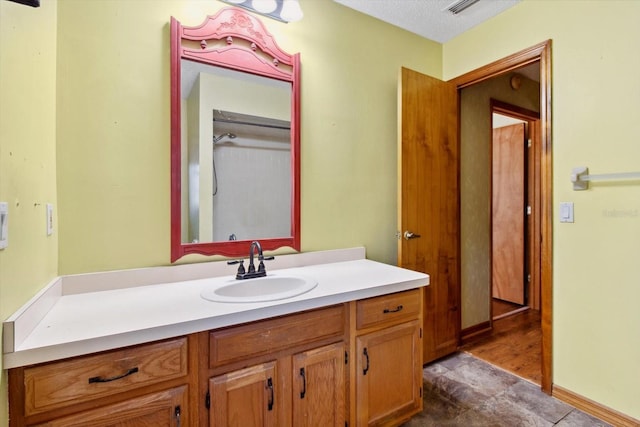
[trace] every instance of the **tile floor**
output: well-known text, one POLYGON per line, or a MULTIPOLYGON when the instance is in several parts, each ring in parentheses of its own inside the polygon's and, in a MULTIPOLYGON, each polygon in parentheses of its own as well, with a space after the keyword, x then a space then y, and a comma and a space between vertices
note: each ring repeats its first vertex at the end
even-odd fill
POLYGON ((424 391, 424 410, 402 426, 405 427, 446 426, 483 427, 496 426, 515 427, 536 426, 585 427, 609 425, 564 403, 557 399, 543 393, 537 385, 522 379, 474 357, 467 353, 460 352, 426 366, 423 371, 424 391))

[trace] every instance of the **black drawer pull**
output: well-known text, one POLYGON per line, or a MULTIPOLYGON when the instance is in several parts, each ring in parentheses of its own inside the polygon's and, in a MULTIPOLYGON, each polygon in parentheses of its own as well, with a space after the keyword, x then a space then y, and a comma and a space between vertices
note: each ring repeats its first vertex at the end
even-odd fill
POLYGON ((363 369, 363 375, 367 375, 367 373, 370 367, 370 362, 369 355, 366 347, 363 350, 363 355, 365 356, 366 360, 366 365, 363 369))
POLYGON ((273 410, 274 402, 274 393, 273 382, 271 377, 270 376, 267 380, 266 388, 269 390, 268 407, 268 411, 272 411, 273 410))
POLYGON ((103 378, 99 376, 89 378, 88 381, 90 384, 93 383, 102 383, 109 382, 121 379, 128 376, 138 372, 139 371, 138 367, 135 367, 128 370, 128 371, 121 375, 109 378, 103 378))
POLYGON ((306 380, 305 368, 303 367, 304 368, 300 368, 300 376, 302 377, 303 383, 303 389, 300 393, 300 399, 305 398, 307 385, 306 380))
POLYGON ((181 427, 181 408, 179 405, 174 408, 174 415, 176 419, 176 427, 181 427))
POLYGON ((384 314, 391 313, 400 312, 403 308, 403 306, 402 305, 398 305, 395 309, 384 309, 383 312, 384 314))

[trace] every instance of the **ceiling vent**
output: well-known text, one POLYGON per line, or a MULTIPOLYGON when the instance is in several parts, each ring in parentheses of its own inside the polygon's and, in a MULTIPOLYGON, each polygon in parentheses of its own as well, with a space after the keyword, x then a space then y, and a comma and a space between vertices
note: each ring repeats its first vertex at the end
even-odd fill
POLYGON ((448 6, 446 9, 448 11, 455 15, 460 13, 473 5, 479 1, 480 0, 457 0, 448 6))

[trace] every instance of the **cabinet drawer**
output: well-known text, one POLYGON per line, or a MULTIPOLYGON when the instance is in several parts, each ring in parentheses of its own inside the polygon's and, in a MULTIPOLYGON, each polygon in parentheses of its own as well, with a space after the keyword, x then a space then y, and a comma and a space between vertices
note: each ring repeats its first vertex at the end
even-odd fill
POLYGON ((183 338, 77 358, 24 369, 25 399, 25 412, 27 416, 46 411, 118 393, 186 375, 188 370, 187 355, 187 338, 183 338))
POLYGON ((211 332, 209 341, 210 351, 210 367, 212 368, 244 359, 274 353, 292 347, 309 343, 323 339, 343 336, 345 323, 345 306, 339 305, 312 311, 295 314, 211 332))
POLYGON ((189 426, 189 409, 187 403, 187 385, 169 389, 141 396, 68 416, 53 419, 38 425, 45 427, 81 427, 128 426, 178 426, 182 425, 189 426))
POLYGON ((356 306, 356 323, 357 329, 362 329, 370 327, 396 323, 398 321, 414 318, 420 315, 421 303, 421 294, 420 289, 406 291, 357 301, 356 306))

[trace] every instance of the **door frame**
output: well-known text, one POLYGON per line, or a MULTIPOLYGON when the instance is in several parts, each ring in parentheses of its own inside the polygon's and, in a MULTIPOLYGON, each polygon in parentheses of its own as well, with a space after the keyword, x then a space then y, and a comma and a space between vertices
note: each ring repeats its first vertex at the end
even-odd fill
POLYGON ((541 198, 541 253, 540 272, 541 294, 541 330, 542 334, 541 357, 541 390, 550 395, 552 391, 552 293, 553 288, 552 277, 552 220, 553 216, 552 195, 552 164, 551 99, 551 39, 543 42, 459 76, 451 80, 457 87, 459 100, 462 89, 496 76, 539 61, 540 69, 540 89, 541 157, 540 162, 541 198))
MULTIPOLYGON (((540 137, 540 113, 491 98, 490 103, 490 115, 498 114, 521 120, 526 123, 526 130, 525 135, 529 140, 529 147, 525 153, 525 182, 526 204, 531 207, 532 212, 527 217, 525 225, 525 253, 524 262, 530 277, 525 307, 520 310, 524 311, 529 308, 540 311, 540 255, 540 240, 532 237, 541 235, 540 224, 541 189, 540 178, 540 160, 541 156, 540 137)), ((492 305, 490 306, 490 324, 492 328, 494 320, 492 305)), ((493 124, 491 130, 491 146, 493 146, 493 124)), ((493 298, 493 291, 490 291, 490 305, 493 298)), ((493 285, 493 276, 489 280, 493 285)), ((493 193, 493 181, 491 185, 493 193)), ((490 228, 493 229, 493 221, 490 228)))

